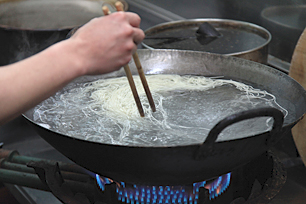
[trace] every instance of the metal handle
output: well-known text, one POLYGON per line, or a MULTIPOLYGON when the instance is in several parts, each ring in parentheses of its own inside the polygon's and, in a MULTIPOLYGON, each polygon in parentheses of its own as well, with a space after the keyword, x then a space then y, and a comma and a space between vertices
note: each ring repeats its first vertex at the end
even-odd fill
POLYGON ((227 127, 233 124, 241 121, 258 117, 264 117, 268 116, 273 117, 274 121, 272 129, 268 135, 266 142, 267 144, 271 144, 272 140, 272 136, 279 132, 281 130, 283 123, 284 117, 283 113, 279 110, 275 108, 258 108, 260 109, 255 109, 241 112, 227 117, 222 120, 213 127, 209 133, 206 139, 200 146, 198 150, 196 151, 195 158, 198 159, 209 156, 213 151, 213 147, 220 133, 227 127))

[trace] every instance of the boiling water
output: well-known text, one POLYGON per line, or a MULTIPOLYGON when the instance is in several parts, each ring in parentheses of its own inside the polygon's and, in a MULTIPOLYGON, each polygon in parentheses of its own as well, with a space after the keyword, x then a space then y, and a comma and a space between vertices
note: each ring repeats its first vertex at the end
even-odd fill
MULTIPOLYGON (((276 102, 272 95, 260 90, 250 93, 253 88, 248 87, 249 91, 240 90, 235 85, 226 83, 212 86, 211 88, 201 89, 185 89, 183 88, 166 90, 169 86, 163 84, 164 88, 155 89, 154 83, 150 85, 151 78, 147 77, 148 82, 155 102, 157 111, 152 113, 145 95, 141 90, 140 82, 135 81, 138 88, 146 116, 143 118, 139 116, 137 109, 132 97, 125 106, 119 107, 128 100, 124 99, 117 104, 111 101, 111 104, 117 106, 116 111, 121 110, 126 111, 128 105, 132 112, 130 113, 116 113, 113 106, 111 111, 103 106, 108 102, 101 102, 93 97, 100 88, 91 88, 92 84, 87 84, 63 93, 58 93, 35 108, 34 117, 34 121, 45 127, 55 131, 72 137, 102 143, 135 146, 171 146, 195 144, 203 142, 212 127, 222 119, 230 115, 246 110, 263 107, 274 107, 280 109, 286 114, 286 110, 282 109, 276 102)), ((224 130, 219 136, 217 141, 227 140, 240 138, 264 132, 271 128, 273 120, 266 117, 262 117, 237 123, 224 130)), ((107 98, 119 96, 115 92, 111 90, 107 92, 107 98)), ((124 86, 129 89, 126 78, 124 78, 126 84, 124 86)), ((126 92, 130 94, 130 90, 123 92, 126 92)))

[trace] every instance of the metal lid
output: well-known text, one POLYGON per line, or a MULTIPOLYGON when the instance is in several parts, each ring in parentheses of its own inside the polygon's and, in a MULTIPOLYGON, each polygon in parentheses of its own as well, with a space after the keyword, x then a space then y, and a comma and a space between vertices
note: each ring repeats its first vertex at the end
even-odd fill
POLYGON ((142 44, 145 48, 154 49, 172 49, 187 50, 202 51, 227 55, 237 55, 259 49, 267 45, 271 39, 270 33, 265 29, 257 25, 250 23, 240 21, 221 19, 192 19, 190 20, 175 21, 167 23, 159 24, 146 30, 145 33, 147 37, 144 40, 142 44), (207 22, 213 26, 221 35, 210 42, 206 44, 201 43, 196 37, 196 32, 202 23, 204 23, 207 22), (161 37, 164 39, 149 39, 149 37, 161 37), (171 35, 172 38, 165 39, 166 36, 170 37, 171 35))

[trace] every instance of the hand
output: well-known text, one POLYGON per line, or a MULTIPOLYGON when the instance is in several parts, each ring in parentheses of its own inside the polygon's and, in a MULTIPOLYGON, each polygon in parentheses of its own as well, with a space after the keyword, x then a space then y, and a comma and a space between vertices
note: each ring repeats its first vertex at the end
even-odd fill
POLYGON ((97 18, 92 20, 80 28, 71 38, 62 41, 53 45, 39 53, 21 61, 5 66, 0 68, 0 125, 5 122, 15 117, 53 94, 74 79, 83 75, 94 74, 103 74, 117 70, 130 61, 132 53, 135 52, 137 44, 143 40, 144 36, 143 30, 139 29, 140 19, 138 15, 131 13, 117 12, 108 16, 97 18))
POLYGON ((77 55, 75 59, 80 61, 80 63, 83 67, 85 74, 103 74, 117 70, 131 60, 132 54, 137 50, 137 44, 141 42, 144 38, 144 32, 139 28, 140 18, 137 14, 126 12, 117 12, 107 16, 96 18, 92 20, 80 28, 69 40, 77 45, 75 51, 77 55))

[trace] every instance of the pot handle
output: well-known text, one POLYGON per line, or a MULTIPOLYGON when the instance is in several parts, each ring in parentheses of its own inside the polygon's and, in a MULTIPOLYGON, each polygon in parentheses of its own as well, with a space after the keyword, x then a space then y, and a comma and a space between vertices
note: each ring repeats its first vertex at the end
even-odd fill
POLYGON ((283 124, 284 118, 284 117, 283 113, 279 110, 275 108, 271 108, 270 107, 266 108, 262 108, 245 111, 240 112, 236 114, 231 115, 225 118, 216 124, 210 131, 206 139, 200 146, 196 152, 195 157, 196 161, 207 157, 213 154, 213 150, 214 144, 218 137, 221 132, 227 127, 233 124, 241 121, 258 117, 263 117, 268 116, 273 117, 274 121, 272 129, 268 135, 266 142, 267 145, 271 144, 273 141, 272 139, 274 135, 278 133, 281 129, 283 124))

